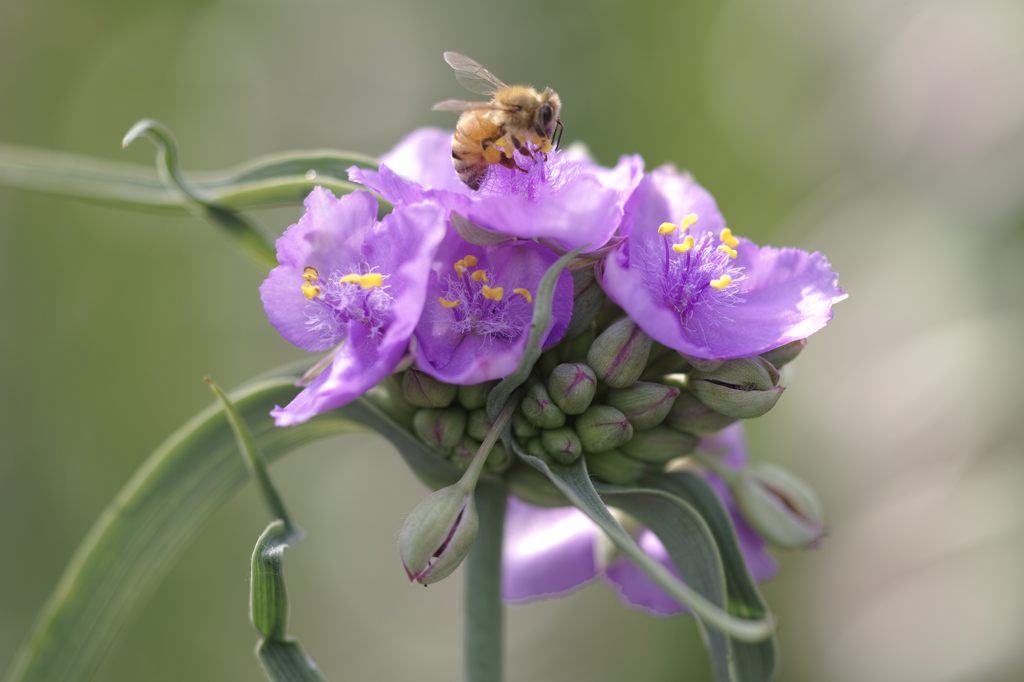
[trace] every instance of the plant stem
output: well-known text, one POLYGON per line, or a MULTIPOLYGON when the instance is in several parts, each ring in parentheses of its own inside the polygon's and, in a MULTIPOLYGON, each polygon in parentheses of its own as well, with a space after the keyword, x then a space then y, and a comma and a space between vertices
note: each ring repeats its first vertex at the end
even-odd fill
POLYGON ((504 614, 501 596, 503 531, 508 491, 503 483, 486 479, 478 482, 475 493, 479 522, 478 535, 466 561, 464 620, 465 682, 502 682, 503 655, 502 651, 504 614))

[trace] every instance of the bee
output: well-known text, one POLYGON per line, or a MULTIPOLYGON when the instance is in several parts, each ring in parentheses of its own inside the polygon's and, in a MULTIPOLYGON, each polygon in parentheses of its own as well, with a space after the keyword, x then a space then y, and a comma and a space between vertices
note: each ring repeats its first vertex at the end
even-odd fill
POLYGON ((455 71, 457 80, 470 91, 492 97, 490 102, 447 100, 433 106, 434 111, 462 111, 452 141, 452 158, 454 168, 461 180, 473 190, 478 189, 485 178, 489 167, 498 163, 508 168, 523 170, 513 157, 513 149, 532 159, 534 151, 544 155, 552 149, 552 139, 557 129, 558 137, 555 146, 560 142, 562 127, 559 116, 561 105, 559 96, 549 87, 540 92, 530 86, 508 86, 475 61, 455 52, 446 52, 443 57, 455 71), (526 146, 531 142, 536 148, 532 151, 526 146))

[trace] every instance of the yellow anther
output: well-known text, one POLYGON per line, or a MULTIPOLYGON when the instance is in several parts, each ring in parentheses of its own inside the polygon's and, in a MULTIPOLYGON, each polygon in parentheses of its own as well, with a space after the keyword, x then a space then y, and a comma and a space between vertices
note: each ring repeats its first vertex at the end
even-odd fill
POLYGON ((478 262, 478 258, 472 255, 468 255, 464 257, 462 262, 465 267, 470 267, 475 266, 478 262))
POLYGON ((439 302, 443 307, 448 308, 455 308, 460 304, 460 300, 451 301, 447 300, 442 297, 439 297, 439 302))
POLYGON ((352 273, 343 277, 339 280, 339 283, 360 283, 360 275, 356 273, 352 273))
POLYGON ((313 281, 318 280, 319 277, 318 272, 314 267, 308 266, 303 269, 303 277, 307 282, 312 280, 313 281))
POLYGON ((479 282, 487 282, 489 281, 487 277, 486 272, 482 270, 474 271, 471 276, 474 281, 479 282))
POLYGON ((493 288, 493 289, 486 285, 482 286, 482 293, 485 298, 491 299, 497 301, 502 300, 503 296, 503 288, 501 287, 493 288))
POLYGON ((527 302, 532 304, 532 295, 527 289, 523 288, 515 288, 513 291, 514 294, 519 294, 526 298, 527 302))
POLYGON ((676 252, 681 254, 686 252, 693 247, 695 242, 693 236, 687 236, 682 243, 674 244, 672 248, 676 252))
POLYGON ((318 286, 312 285, 308 281, 303 283, 302 290, 307 300, 310 300, 320 295, 322 289, 318 286))
POLYGON ((461 277, 465 268, 466 268, 466 264, 464 260, 460 260, 454 264, 454 268, 459 276, 461 277))
POLYGON ((362 289, 367 289, 381 287, 383 282, 383 276, 379 273, 368 273, 370 274, 363 275, 358 278, 358 281, 362 289))
POLYGON ((675 224, 669 222, 665 222, 660 225, 658 229, 659 235, 666 235, 671 234, 675 231, 677 227, 675 224))
POLYGON ((691 213, 684 217, 681 222, 681 229, 684 231, 688 229, 691 225, 695 224, 698 220, 698 215, 691 213))
POLYGON ((721 244, 716 250, 721 251, 727 253, 731 259, 735 259, 739 253, 737 251, 725 244, 721 244))
POLYGON ((723 289, 729 285, 732 281, 731 276, 726 274, 718 279, 714 279, 710 281, 710 287, 717 289, 723 289))
POLYGON ((720 240, 726 244, 734 249, 739 245, 739 241, 732 234, 731 229, 726 228, 721 231, 720 236, 720 240))

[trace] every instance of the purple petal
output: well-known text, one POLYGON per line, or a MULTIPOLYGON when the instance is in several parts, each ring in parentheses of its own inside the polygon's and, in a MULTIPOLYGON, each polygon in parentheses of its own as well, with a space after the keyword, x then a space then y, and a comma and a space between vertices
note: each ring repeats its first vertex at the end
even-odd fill
POLYGON ((510 496, 505 523, 503 551, 503 596, 506 601, 520 603, 566 594, 579 588, 596 577, 598 572, 595 562, 595 542, 600 532, 597 526, 581 512, 573 507, 553 508, 536 507, 510 496))
MULTIPOLYGON (((629 560, 622 558, 606 569, 606 578, 616 591, 625 604, 656 616, 669 616, 684 612, 689 613, 689 609, 667 594, 629 560)), ((679 579, 679 574, 661 542, 653 532, 644 529, 639 536, 638 543, 645 552, 668 569, 679 579)))
POLYGON ((381 158, 381 162, 403 178, 410 180, 426 188, 447 190, 459 194, 470 195, 473 191, 459 179, 453 168, 451 153, 453 132, 434 128, 424 128, 413 132, 402 140, 389 152, 381 158))

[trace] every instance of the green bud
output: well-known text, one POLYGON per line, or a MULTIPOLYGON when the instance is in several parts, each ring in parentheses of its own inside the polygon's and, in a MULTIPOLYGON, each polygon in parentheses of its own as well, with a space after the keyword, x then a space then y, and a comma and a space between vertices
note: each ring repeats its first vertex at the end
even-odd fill
POLYGON ((587 364, 594 370, 597 377, 613 388, 624 388, 635 382, 641 374, 648 359, 652 341, 650 337, 640 329, 633 320, 627 317, 614 323, 595 340, 587 354, 587 364))
POLYGON ((512 431, 521 442, 537 435, 539 432, 538 428, 529 421, 522 412, 520 405, 513 414, 512 419, 512 431))
POLYGON ((612 407, 605 405, 593 405, 575 420, 575 428, 583 444, 583 448, 589 453, 598 453, 613 449, 629 442, 633 435, 633 427, 622 412, 612 407))
POLYGON ((456 484, 433 493, 417 506, 406 520, 399 534, 399 549, 404 568, 411 581, 415 580, 425 585, 436 582, 450 575, 459 565, 468 553, 476 537, 479 525, 473 493, 456 484))
POLYGON ((568 506, 572 505, 551 481, 548 477, 525 462, 521 462, 511 468, 506 475, 506 479, 509 485, 510 492, 520 499, 530 504, 545 507, 557 507, 568 506))
POLYGON ((467 434, 473 438, 480 441, 485 439, 493 425, 484 409, 476 409, 469 413, 466 429, 467 434))
POLYGON ((458 400, 461 406, 468 410, 474 410, 485 407, 488 396, 493 387, 497 385, 498 381, 490 381, 477 384, 458 386, 457 391, 458 400))
POLYGON ((410 367, 403 375, 403 393, 406 399, 415 406, 426 408, 441 408, 449 406, 455 398, 458 390, 457 386, 442 383, 425 373, 410 367))
POLYGON ((522 401, 521 406, 524 416, 534 425, 543 428, 558 428, 564 426, 566 417, 564 412, 554 404, 544 385, 540 383, 535 383, 528 390, 522 401))
POLYGON ((741 419, 756 418, 768 412, 778 400, 785 388, 778 386, 779 375, 776 369, 767 361, 760 357, 726 360, 718 369, 712 372, 693 371, 690 375, 689 384, 693 393, 703 404, 724 415, 741 419))
POLYGON ((596 337, 596 332, 592 326, 585 329, 577 336, 571 339, 562 341, 558 346, 559 357, 562 363, 585 362, 588 352, 596 337))
POLYGON ((473 438, 467 435, 462 438, 459 443, 454 446, 451 453, 448 458, 455 466, 464 471, 469 467, 480 446, 480 442, 473 438))
POLYGON ((416 434, 427 444, 444 449, 452 448, 461 440, 465 432, 467 420, 466 412, 460 408, 449 408, 447 409, 421 409, 413 416, 413 428, 416 434))
POLYGON ((740 472, 729 485, 737 506, 746 520, 770 543, 785 548, 806 548, 819 545, 824 533, 824 516, 821 502, 809 485, 779 465, 763 463, 740 472))
POLYGON ((513 458, 502 442, 498 439, 494 444, 488 455, 484 465, 486 470, 493 473, 501 473, 507 470, 513 463, 513 458))
POLYGON ((555 429, 546 429, 541 432, 540 438, 545 450, 559 463, 568 465, 573 463, 579 458, 583 451, 581 439, 571 427, 563 427, 555 429))
POLYGON ((573 310, 569 325, 564 335, 564 339, 573 339, 591 327, 594 320, 597 316, 606 298, 603 290, 596 280, 594 272, 594 260, 570 267, 569 271, 573 278, 573 310))
POLYGON ((683 354, 680 354, 689 364, 694 370, 705 372, 713 372, 724 364, 725 360, 723 359, 707 359, 699 358, 683 354))
POLYGON ((690 370, 690 366, 683 356, 673 349, 663 346, 657 342, 653 342, 651 352, 641 377, 642 380, 656 381, 663 375, 681 372, 690 370))
POLYGON ((660 425, 672 408, 680 391, 676 388, 657 383, 638 382, 626 388, 609 390, 604 399, 606 403, 622 412, 632 425, 635 431, 642 431, 660 425))
POLYGON ((378 399, 374 399, 374 391, 370 391, 366 395, 375 405, 384 411, 387 415, 407 429, 411 429, 413 415, 418 408, 405 399, 402 387, 402 374, 392 374, 385 377, 378 385, 383 391, 383 395, 378 399))
POLYGON ((547 377, 556 366, 560 363, 558 345, 542 353, 536 364, 535 368, 543 377, 547 377))
POLYGON ((776 369, 780 369, 798 356, 806 345, 806 339, 800 339, 761 354, 760 356, 772 364, 776 369))
POLYGON ((542 460, 549 465, 557 463, 544 447, 540 436, 537 436, 530 439, 526 445, 526 451, 528 455, 538 458, 542 460))
POLYGON ((676 430, 692 433, 710 433, 718 431, 735 422, 736 418, 723 415, 716 412, 702 403, 690 391, 682 391, 677 398, 665 420, 664 425, 676 430))
POLYGON ((597 381, 596 376, 591 368, 584 364, 574 363, 572 364, 562 364, 555 367, 549 378, 547 386, 549 395, 563 412, 569 415, 582 414, 589 406, 596 392, 597 381))
POLYGON ((636 433, 630 441, 621 447, 624 453, 635 459, 655 465, 662 465, 675 458, 687 455, 695 449, 701 440, 693 434, 678 431, 662 426, 658 426, 646 431, 636 433))
POLYGON ((585 457, 588 473, 597 478, 607 483, 625 486, 635 485, 642 477, 653 470, 651 466, 627 456, 620 449, 613 449, 600 453, 587 453, 585 457))

